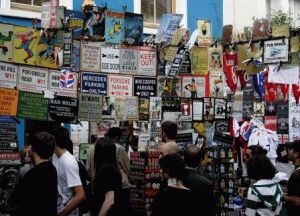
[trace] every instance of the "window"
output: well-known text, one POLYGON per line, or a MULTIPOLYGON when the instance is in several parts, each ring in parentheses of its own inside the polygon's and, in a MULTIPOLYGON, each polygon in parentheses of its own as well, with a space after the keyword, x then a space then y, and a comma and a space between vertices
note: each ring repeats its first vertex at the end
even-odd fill
POLYGON ((14 9, 19 9, 29 11, 34 11, 41 12, 41 6, 43 2, 49 2, 49 0, 10 0, 11 4, 11 8, 14 9))
POLYGON ((17 3, 29 5, 36 6, 41 6, 42 4, 42 2, 48 2, 48 0, 11 0, 11 3, 17 3))
POLYGON ((159 25, 162 15, 166 13, 173 13, 175 12, 174 7, 175 9, 175 1, 173 0, 141 0, 141 14, 145 15, 144 16, 144 22, 145 26, 157 27, 159 25))

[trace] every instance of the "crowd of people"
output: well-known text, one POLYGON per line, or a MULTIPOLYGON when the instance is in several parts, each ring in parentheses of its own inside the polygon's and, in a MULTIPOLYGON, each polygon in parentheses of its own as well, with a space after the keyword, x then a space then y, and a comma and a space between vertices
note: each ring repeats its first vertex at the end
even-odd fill
MULTIPOLYGON (((31 161, 32 165, 24 166, 17 186, 10 200, 11 206, 10 215, 53 216, 76 216, 80 215, 79 206, 87 197, 80 176, 78 162, 72 153, 72 142, 69 137, 68 130, 60 126, 55 126, 46 131, 37 132, 29 135, 26 158, 26 162, 31 161)), ((177 129, 177 124, 166 120, 161 126, 161 135, 162 143, 159 148, 160 154, 159 164, 161 171, 161 187, 153 202, 151 209, 147 214, 153 216, 165 216, 200 215, 215 216, 215 209, 214 184, 200 173, 198 169, 204 157, 203 149, 193 144, 189 145, 184 151, 180 151, 176 143, 177 129)), ((266 151, 261 146, 252 146, 248 148, 245 161, 248 175, 251 180, 247 194, 245 215, 249 216, 256 215, 266 216, 283 215, 294 216, 299 215, 300 205, 300 141, 295 141, 282 148, 278 148, 278 164, 274 165, 266 155, 266 151), (288 178, 286 182, 278 182, 274 177, 278 171, 287 173, 288 178), (295 168, 291 168, 290 160, 295 168)), ((87 172, 92 183, 92 192, 90 216, 110 216, 133 215, 130 205, 130 162, 129 155, 123 146, 118 143, 123 131, 117 127, 113 127, 106 133, 105 137, 95 139, 93 144, 88 151, 86 164, 87 172)))

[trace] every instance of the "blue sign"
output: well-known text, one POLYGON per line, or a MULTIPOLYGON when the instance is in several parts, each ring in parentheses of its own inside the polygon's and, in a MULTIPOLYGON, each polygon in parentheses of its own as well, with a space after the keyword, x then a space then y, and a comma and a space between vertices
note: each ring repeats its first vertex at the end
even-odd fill
POLYGON ((107 95, 107 75, 102 74, 98 73, 92 73, 85 72, 81 73, 81 93, 99 94, 103 95, 107 95))

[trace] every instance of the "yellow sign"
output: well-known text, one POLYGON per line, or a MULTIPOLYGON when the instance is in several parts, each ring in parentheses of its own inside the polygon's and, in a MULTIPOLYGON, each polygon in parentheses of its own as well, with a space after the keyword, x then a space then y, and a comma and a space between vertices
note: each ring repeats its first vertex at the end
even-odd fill
POLYGON ((191 70, 193 75, 207 75, 208 73, 208 66, 209 68, 208 61, 208 48, 206 47, 197 48, 199 47, 193 47, 195 48, 192 48, 191 60, 192 64, 191 65, 191 70))
POLYGON ((18 99, 19 91, 17 90, 2 88, 0 88, 0 115, 12 116, 16 116, 17 112, 18 103, 18 99))

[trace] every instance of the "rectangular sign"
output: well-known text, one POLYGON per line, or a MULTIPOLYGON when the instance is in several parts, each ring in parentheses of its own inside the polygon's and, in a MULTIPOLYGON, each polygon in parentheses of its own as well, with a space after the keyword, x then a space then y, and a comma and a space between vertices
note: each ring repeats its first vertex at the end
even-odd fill
POLYGON ((101 43, 97 42, 86 41, 82 40, 81 49, 81 67, 80 69, 84 71, 90 71, 99 72, 100 70, 100 63, 101 43))
POLYGON ((1 45, 0 43, 1 50, 0 61, 11 62, 13 61, 13 38, 14 40, 13 34, 13 30, 15 28, 11 25, 1 24, 0 22, 0 32, 2 36, 1 37, 1 45))
POLYGON ((50 27, 51 9, 51 2, 43 2, 41 8, 41 27, 45 29, 49 28, 50 27))
POLYGON ((84 93, 97 94, 106 95, 107 93, 107 75, 102 74, 98 73, 92 73, 82 72, 81 75, 81 92, 84 93))
POLYGON ((90 121, 101 121, 102 111, 102 96, 100 95, 90 94, 86 94, 82 93, 84 94, 80 94, 79 101, 79 107, 78 118, 79 120, 90 121))
POLYGON ((295 98, 292 92, 293 91, 290 91, 289 102, 289 138, 291 142, 295 141, 300 139, 300 106, 296 104, 295 98))
POLYGON ((108 95, 118 97, 132 96, 132 88, 133 78, 130 76, 111 75, 108 75, 109 83, 108 91, 108 95))
POLYGON ((72 51, 71 66, 72 70, 77 72, 78 71, 80 70, 80 52, 81 44, 80 40, 73 40, 72 47, 72 51))
POLYGON ((43 69, 30 67, 23 67, 21 66, 19 70, 18 82, 18 86, 19 90, 33 92, 41 93, 43 91, 47 90, 48 86, 48 71, 43 69))
POLYGON ((172 77, 158 76, 157 79, 157 95, 160 97, 180 97, 181 95, 181 77, 177 76, 178 77, 172 77))
POLYGON ((125 14, 121 12, 118 11, 106 10, 105 19, 105 39, 107 42, 119 44, 120 43, 124 40, 124 18, 125 14))
POLYGON ((19 91, 10 89, 0 88, 0 116, 3 115, 12 116, 16 116, 17 112, 18 102, 19 91))
POLYGON ((47 120, 48 116, 47 117, 48 107, 48 99, 44 98, 43 94, 20 91, 18 114, 18 117, 23 118, 37 120, 47 120))
POLYGON ((206 85, 207 87, 206 79, 205 77, 193 76, 183 76, 182 79, 182 96, 186 98, 198 98, 205 97, 206 95, 206 90, 207 92, 206 85))
POLYGON ((152 76, 156 76, 157 58, 156 53, 156 49, 151 47, 141 46, 140 48, 138 62, 138 73, 139 75, 152 76))
POLYGON ((6 63, 0 62, 0 87, 9 88, 13 88, 17 87, 17 80, 18 66, 12 64, 8 64, 6 63))
POLYGON ((137 74, 138 72, 138 53, 139 55, 138 47, 130 46, 122 46, 120 50, 120 73, 129 74, 137 74))
POLYGON ((63 34, 63 43, 64 41, 63 48, 63 66, 65 67, 69 67, 71 66, 72 56, 72 32, 70 31, 65 30, 63 34))
POLYGON ((206 47, 210 46, 212 39, 211 22, 208 20, 197 20, 197 27, 199 31, 199 34, 197 38, 198 44, 199 46, 203 46, 206 47))
POLYGON ((116 99, 115 97, 105 96, 103 98, 103 104, 102 115, 102 119, 109 119, 111 120, 115 119, 116 115, 116 99))
POLYGON ((202 121, 203 119, 203 100, 201 99, 193 99, 192 107, 193 113, 192 111, 193 115, 193 121, 202 121))
POLYGON ((272 63, 287 62, 289 61, 289 40, 287 37, 286 39, 274 40, 264 41, 264 49, 263 62, 266 64, 272 63))
POLYGON ((208 74, 209 65, 208 58, 208 49, 207 47, 203 47, 197 48, 199 47, 195 47, 192 49, 191 58, 191 62, 192 62, 191 66, 191 70, 193 75, 204 75, 208 74))
POLYGON ((215 103, 214 106, 215 111, 214 109, 215 120, 216 119, 225 119, 226 115, 226 100, 224 99, 219 98, 215 98, 214 103, 215 103))
POLYGON ((60 73, 62 72, 58 71, 51 70, 49 73, 49 90, 55 93, 60 96, 64 96, 76 98, 77 96, 77 86, 78 76, 75 72, 74 75, 74 83, 71 87, 67 88, 60 88, 60 73))
POLYGON ((119 45, 117 45, 106 43, 102 43, 101 50, 101 72, 112 73, 119 73, 120 71, 120 52, 119 45))
POLYGON ((75 122, 78 112, 78 106, 77 99, 68 97, 58 96, 53 99, 49 99, 48 110, 48 119, 51 120, 59 122, 75 122))
POLYGON ((0 150, 13 150, 17 149, 17 138, 16 125, 16 121, 14 120, 10 117, 5 117, 7 118, 0 118, 0 150))
POLYGON ((126 97, 125 106, 125 107, 126 120, 138 120, 138 114, 139 116, 138 107, 138 97, 126 97))
POLYGON ((178 27, 182 19, 183 15, 181 14, 163 14, 161 18, 159 28, 155 39, 156 43, 160 43, 165 42, 166 44, 170 43, 173 37, 175 31, 178 27))
POLYGON ((157 88, 157 82, 156 78, 146 77, 134 77, 134 96, 143 97, 151 97, 156 96, 157 88))

